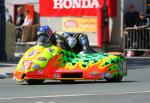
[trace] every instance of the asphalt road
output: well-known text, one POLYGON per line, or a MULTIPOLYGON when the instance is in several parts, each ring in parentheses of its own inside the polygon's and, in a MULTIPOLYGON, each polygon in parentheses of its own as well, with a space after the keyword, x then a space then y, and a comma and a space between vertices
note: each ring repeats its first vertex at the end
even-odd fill
POLYGON ((134 60, 129 60, 128 65, 129 70, 128 71, 128 76, 124 78, 122 82, 120 83, 108 83, 104 81, 78 81, 72 84, 64 84, 58 81, 47 81, 42 85, 29 85, 25 83, 23 83, 20 85, 10 78, 4 79, 0 79, 0 103, 150 103, 150 59, 132 59, 134 60))

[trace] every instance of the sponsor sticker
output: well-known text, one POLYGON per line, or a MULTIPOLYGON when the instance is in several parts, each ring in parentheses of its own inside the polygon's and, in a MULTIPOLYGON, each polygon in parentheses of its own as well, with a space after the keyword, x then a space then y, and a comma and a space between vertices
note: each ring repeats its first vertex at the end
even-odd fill
POLYGON ((35 56, 33 55, 36 55, 38 53, 37 50, 34 50, 30 52, 28 56, 28 58, 31 58, 35 56))
POLYGON ((38 70, 38 74, 43 74, 43 70, 38 70))

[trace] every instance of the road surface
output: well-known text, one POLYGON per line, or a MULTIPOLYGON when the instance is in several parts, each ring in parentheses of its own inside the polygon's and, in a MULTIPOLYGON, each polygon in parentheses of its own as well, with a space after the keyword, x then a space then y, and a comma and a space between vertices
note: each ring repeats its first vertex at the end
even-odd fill
POLYGON ((122 82, 120 83, 108 83, 104 80, 100 81, 78 81, 72 84, 64 84, 58 81, 55 81, 51 80, 45 81, 43 85, 29 85, 25 83, 23 83, 20 85, 15 82, 12 78, 2 79, 0 79, 0 103, 150 103, 150 59, 131 59, 133 60, 129 60, 128 65, 129 70, 128 71, 128 76, 124 78, 122 82))

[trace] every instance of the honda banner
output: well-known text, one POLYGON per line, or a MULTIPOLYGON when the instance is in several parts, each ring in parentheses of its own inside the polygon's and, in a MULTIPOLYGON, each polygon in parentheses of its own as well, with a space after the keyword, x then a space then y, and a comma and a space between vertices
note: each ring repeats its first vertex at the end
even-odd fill
POLYGON ((105 0, 39 0, 40 6, 40 16, 96 16, 97 12, 97 9, 95 8, 101 7, 104 1, 105 0))
MULTIPOLYGON (((99 7, 103 7, 104 5, 104 0, 39 0, 40 12, 40 16, 96 16, 97 14, 97 10, 95 10, 99 7)), ((106 0, 106 4, 108 12, 107 11, 108 16, 116 16, 117 12, 117 0, 106 0)))

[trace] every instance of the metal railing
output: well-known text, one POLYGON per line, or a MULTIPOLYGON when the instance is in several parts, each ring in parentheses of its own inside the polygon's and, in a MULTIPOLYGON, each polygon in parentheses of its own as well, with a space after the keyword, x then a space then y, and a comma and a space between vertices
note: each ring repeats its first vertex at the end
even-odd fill
POLYGON ((136 30, 132 28, 128 28, 124 34, 124 50, 128 50, 143 51, 150 51, 150 28, 142 29, 140 29, 136 30))

